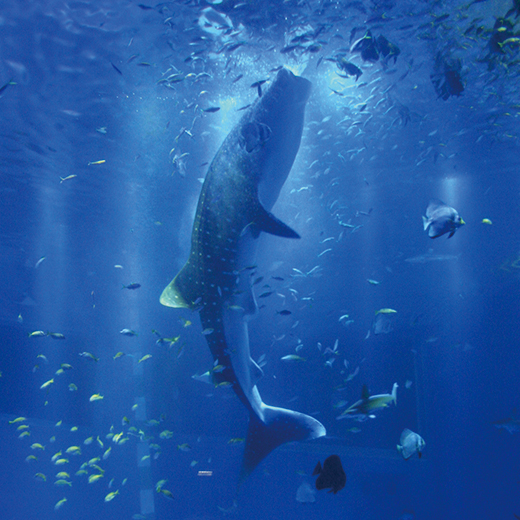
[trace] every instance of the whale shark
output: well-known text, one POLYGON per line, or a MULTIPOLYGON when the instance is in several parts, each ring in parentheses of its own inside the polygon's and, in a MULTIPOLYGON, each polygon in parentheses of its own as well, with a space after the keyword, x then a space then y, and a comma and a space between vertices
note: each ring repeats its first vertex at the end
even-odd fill
POLYGON ((249 422, 239 480, 239 486, 268 454, 283 443, 318 438, 327 434, 324 426, 314 418, 299 412, 268 405, 263 402, 257 387, 263 372, 251 357, 247 322, 259 311, 251 286, 250 270, 255 263, 259 236, 261 232, 285 238, 298 239, 299 234, 273 215, 271 211, 287 178, 299 149, 303 129, 305 108, 312 85, 307 79, 295 75, 286 68, 281 68, 269 86, 248 110, 227 136, 210 164, 199 198, 191 235, 191 250, 186 264, 162 293, 160 301, 163 305, 175 308, 188 308, 199 312, 203 332, 213 357, 222 369, 213 374, 214 385, 230 385, 249 413, 249 422))

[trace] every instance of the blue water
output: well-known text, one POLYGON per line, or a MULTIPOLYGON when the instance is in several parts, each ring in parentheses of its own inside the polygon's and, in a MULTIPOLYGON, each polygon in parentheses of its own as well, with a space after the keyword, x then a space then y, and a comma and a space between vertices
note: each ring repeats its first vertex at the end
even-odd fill
POLYGON ((0 506, 2 519, 93 518, 139 519, 292 518, 406 519, 513 518, 520 516, 519 487, 519 310, 520 282, 519 80, 518 13, 510 2, 268 2, 172 2, 153 4, 114 0, 93 2, 2 2, 0 10, 0 180, 0 320, 2 344, 0 359, 0 506), (266 364, 259 388, 265 402, 314 415, 328 429, 326 438, 281 446, 267 457, 235 494, 244 443, 228 441, 246 436, 248 413, 229 388, 218 388, 193 379, 214 366, 196 313, 160 306, 158 297, 188 257, 193 216, 207 166, 225 137, 259 93, 252 83, 274 77, 274 68, 284 65, 313 82, 300 151, 273 213, 303 237, 297 241, 261 234, 254 293, 275 292, 259 300, 260 313, 249 325, 252 358, 266 364), (340 455, 348 484, 335 495, 320 490, 309 504, 295 500, 300 484, 314 485, 313 468, 331 454, 340 455), (429 238, 420 221, 431 199, 440 199, 457 210, 466 222, 452 237, 429 238), (397 402, 362 422, 335 419, 360 396, 365 383, 373 394, 388 393, 397 381, 397 402), (366 62, 353 47, 368 29, 399 47, 400 55, 366 62), (427 443, 422 456, 404 461, 395 449, 404 427, 420 434, 427 443), (341 55, 362 70, 360 78, 338 76, 341 55), (436 90, 434 82, 451 70, 460 84, 436 90), (382 331, 376 335, 376 311, 386 307, 398 312, 380 315, 382 331), (56 486, 56 473, 66 471, 71 485, 56 486), (306 361, 287 363, 279 358, 296 353, 306 361), (67 462, 56 466, 51 457, 61 451, 67 462), (155 490, 161 479, 173 498, 155 490), (119 334, 124 327, 138 332, 134 337, 119 334), (70 446, 80 446, 80 456, 65 452, 70 446), (493 25, 507 14, 502 32, 493 25), (507 32, 497 50, 491 44, 507 32), (171 344, 157 339, 181 337, 171 344), (139 282, 138 290, 121 288, 139 282))

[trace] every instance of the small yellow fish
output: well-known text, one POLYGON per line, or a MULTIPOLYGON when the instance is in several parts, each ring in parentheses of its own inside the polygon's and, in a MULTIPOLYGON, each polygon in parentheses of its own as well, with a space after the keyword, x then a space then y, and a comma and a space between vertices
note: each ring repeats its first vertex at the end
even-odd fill
POLYGON ((163 439, 169 439, 173 437, 173 432, 168 430, 165 430, 159 434, 160 438, 163 439))
POLYGON ((66 177, 61 177, 60 175, 60 184, 63 183, 63 182, 71 179, 77 177, 77 175, 75 174, 73 174, 66 177))
POLYGON ((104 470, 99 466, 96 464, 92 465, 91 467, 97 470, 99 474, 103 475, 105 474, 105 470, 104 470))
POLYGON ((173 494, 168 490, 162 489, 162 488, 157 491, 161 493, 167 498, 173 500, 173 494))
POLYGON ((56 474, 56 478, 59 479, 63 479, 70 478, 70 475, 66 472, 63 471, 56 474))
POLYGON ((184 443, 177 446, 179 450, 184 451, 186 452, 191 450, 191 446, 188 444, 186 443, 184 443))
POLYGON ((88 445, 92 444, 93 440, 94 440, 92 436, 84 440, 84 444, 87 445, 88 445))
POLYGON ((76 426, 72 426, 74 427, 71 427, 70 431, 73 432, 74 432, 78 431, 78 427, 76 426))
POLYGON ((29 431, 25 430, 27 431, 22 432, 19 436, 19 438, 22 438, 27 437, 31 435, 29 431))
POLYGON ((98 358, 91 353, 87 352, 83 352, 79 354, 79 355, 83 357, 87 357, 97 362, 99 361, 99 358, 98 358))
POLYGON ((62 455, 62 451, 59 451, 51 457, 51 460, 53 463, 57 461, 62 455))
POLYGON ((375 312, 376 315, 381 314, 392 314, 397 313, 397 311, 393 309, 389 308, 382 308, 375 312))
POLYGON ((244 442, 246 440, 243 438, 233 438, 228 441, 228 444, 236 444, 244 442))
POLYGON ((75 474, 77 476, 87 475, 88 474, 87 470, 83 469, 78 470, 75 474))
POLYGON ((117 495, 119 494, 119 490, 114 491, 116 492, 112 492, 108 494, 107 494, 104 500, 105 502, 109 502, 113 500, 116 496, 117 495))
POLYGON ((37 461, 39 459, 34 455, 28 455, 30 456, 26 457, 25 461, 27 462, 31 462, 33 460, 37 461))
POLYGON ((92 402, 104 399, 104 396, 103 396, 99 394, 94 394, 89 398, 90 402, 92 402))
POLYGON ((104 477, 104 475, 102 474, 94 474, 89 476, 88 481, 89 484, 93 483, 104 477))
POLYGON ((46 475, 45 475, 42 473, 36 473, 34 477, 37 480, 45 482, 47 479, 46 475))
POLYGON ((68 499, 64 498, 57 502, 54 508, 55 510, 59 510, 67 501, 67 500, 68 499))
POLYGON ((140 363, 153 357, 151 356, 153 355, 148 354, 146 355, 145 355, 137 362, 140 363))
POLYGON ((31 445, 31 449, 34 450, 45 450, 45 448, 42 444, 38 443, 34 443, 31 445))
POLYGON ((124 432, 120 432, 120 433, 113 435, 112 440, 114 443, 118 443, 120 441, 124 434, 124 432))
POLYGON ((29 333, 28 336, 29 338, 36 337, 42 337, 46 336, 46 333, 43 331, 40 330, 29 333))
POLYGON ((69 391, 77 391, 78 389, 78 387, 73 383, 71 383, 68 385, 69 391))
POLYGON ((72 483, 66 480, 62 479, 58 480, 54 483, 55 485, 60 487, 67 486, 72 487, 72 483))
POLYGON ((25 424, 23 424, 17 427, 17 431, 20 431, 25 430, 29 428, 29 425, 25 424))
POLYGON ((106 160, 100 160, 96 161, 90 161, 89 160, 88 165, 97 165, 102 164, 106 162, 106 160))
POLYGON ((56 465, 63 465, 69 463, 69 460, 66 458, 59 458, 61 459, 57 459, 54 463, 56 465))
POLYGON ((489 225, 492 225, 492 221, 490 219, 486 218, 485 217, 482 221, 482 223, 489 225))
POLYGON ((109 456, 111 452, 111 447, 109 447, 104 453, 102 458, 104 459, 102 460, 106 460, 109 456))
POLYGON ((71 447, 67 448, 66 453, 70 454, 79 455, 81 454, 81 448, 78 446, 69 446, 71 447))
POLYGON ((117 352, 113 357, 114 360, 119 358, 125 355, 124 353, 120 351, 121 352, 117 352))
POLYGON ((18 417, 11 421, 9 421, 9 424, 15 424, 20 422, 24 422, 27 421, 27 418, 23 417, 18 417))

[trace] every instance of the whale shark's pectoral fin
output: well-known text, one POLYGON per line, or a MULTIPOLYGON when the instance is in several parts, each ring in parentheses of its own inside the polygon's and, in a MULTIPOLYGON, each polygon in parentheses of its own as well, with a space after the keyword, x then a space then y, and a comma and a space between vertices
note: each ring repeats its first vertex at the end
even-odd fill
POLYGON ((256 237, 257 239, 261 231, 277 236, 288 238, 300 239, 300 235, 291 228, 269 212, 258 202, 258 203, 254 211, 254 219, 251 223, 251 231, 255 239, 256 237))
POLYGON ((196 271, 190 262, 188 261, 177 275, 167 287, 163 291, 160 297, 160 303, 168 307, 179 308, 184 308, 195 309, 201 296, 194 288, 198 285, 194 283, 196 271))
MULTIPOLYGON (((315 439, 326 435, 326 431, 323 425, 313 417, 294 411, 262 404, 264 422, 254 413, 250 414, 249 424, 245 447, 239 484, 243 483, 259 463, 271 452, 279 446, 287 442, 300 441, 315 439)), ((252 390, 257 391, 256 387, 252 390)))

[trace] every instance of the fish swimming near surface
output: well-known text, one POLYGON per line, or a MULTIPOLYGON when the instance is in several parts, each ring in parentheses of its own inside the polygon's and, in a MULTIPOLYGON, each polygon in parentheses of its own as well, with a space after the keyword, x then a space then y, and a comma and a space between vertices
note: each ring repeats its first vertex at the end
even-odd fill
POLYGON ((407 460, 415 453, 417 453, 419 458, 423 457, 422 456, 422 452, 425 446, 425 442, 423 438, 418 434, 406 428, 405 428, 401 434, 400 439, 400 445, 397 445, 398 452, 402 455, 405 460, 407 460))
POLYGON ((448 238, 451 238, 458 228, 465 224, 464 220, 460 216, 458 212, 453 208, 446 205, 446 204, 439 200, 434 199, 430 203, 426 211, 426 217, 422 216, 423 220, 424 229, 432 239, 439 237, 449 232, 448 238))
POLYGON ((203 330, 213 330, 205 338, 213 356, 223 368, 211 375, 216 386, 231 386, 250 414, 239 485, 268 454, 283 443, 317 438, 326 435, 325 427, 313 417, 291 410, 269 406, 263 402, 257 387, 263 370, 251 359, 248 332, 248 320, 258 311, 247 268, 255 264, 257 240, 261 232, 287 238, 300 238, 297 233, 270 213, 291 168, 299 148, 303 127, 305 106, 310 93, 311 83, 284 68, 279 71, 271 84, 247 111, 225 139, 210 165, 199 199, 192 232, 190 256, 183 268, 162 293, 160 301, 163 305, 176 308, 188 308, 199 311, 203 330))
POLYGON ((329 488, 331 488, 329 492, 336 494, 339 490, 343 489, 346 483, 346 475, 342 466, 340 458, 338 455, 332 455, 326 458, 322 467, 320 462, 318 462, 313 472, 313 475, 318 475, 315 485, 318 490, 329 488))
POLYGON ((375 418, 374 411, 388 406, 392 402, 396 403, 396 396, 398 384, 394 383, 391 394, 370 395, 367 385, 363 385, 361 399, 352 405, 340 415, 337 419, 341 419, 350 417, 362 421, 368 418, 375 418))

